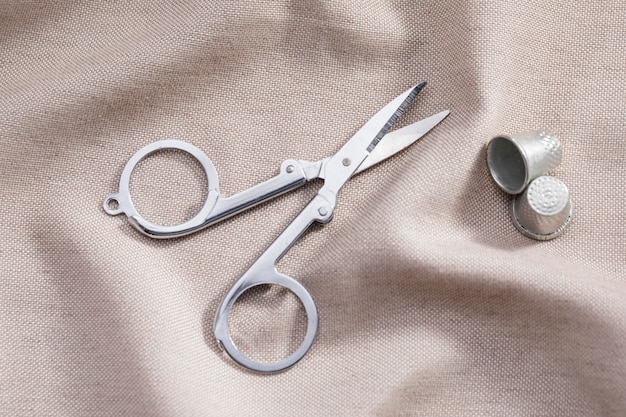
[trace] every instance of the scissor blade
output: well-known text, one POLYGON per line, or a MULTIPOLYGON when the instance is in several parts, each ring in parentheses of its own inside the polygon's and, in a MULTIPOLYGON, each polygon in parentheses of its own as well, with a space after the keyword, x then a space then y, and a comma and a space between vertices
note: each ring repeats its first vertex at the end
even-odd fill
POLYGON ((354 174, 358 173, 386 159, 409 146, 422 137, 449 115, 449 110, 446 110, 405 127, 389 133, 384 136, 381 142, 370 154, 360 166, 354 174))
POLYGON ((324 163, 322 169, 325 171, 317 176, 325 179, 325 186, 319 191, 336 195, 345 183, 355 172, 358 168, 367 158, 378 143, 390 129, 395 121, 399 118, 421 90, 427 83, 422 83, 411 88, 398 96, 381 109, 352 136, 337 152, 324 163))
POLYGON ((390 103, 381 110, 364 126, 364 130, 370 123, 374 125, 380 123, 381 119, 387 119, 385 123, 378 133, 374 138, 367 148, 367 151, 371 153, 397 120, 405 111, 415 98, 428 83, 424 82, 416 86, 390 103), (402 100, 398 105, 397 100, 402 100), (394 112, 389 115, 390 110, 394 112))

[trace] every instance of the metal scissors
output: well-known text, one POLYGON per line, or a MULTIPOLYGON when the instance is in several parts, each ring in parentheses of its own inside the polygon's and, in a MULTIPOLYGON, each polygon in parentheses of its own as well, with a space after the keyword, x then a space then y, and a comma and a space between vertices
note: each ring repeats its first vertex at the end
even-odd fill
POLYGON ((379 111, 348 140, 336 154, 316 162, 286 159, 281 165, 279 175, 230 197, 220 197, 216 170, 208 157, 198 148, 188 143, 176 140, 165 140, 152 143, 137 151, 127 163, 121 175, 119 191, 106 197, 103 206, 105 211, 111 215, 125 213, 131 225, 147 236, 160 239, 177 237, 197 231, 302 185, 308 181, 319 178, 324 180, 324 184, 317 194, 234 285, 224 298, 216 314, 214 325, 214 334, 218 343, 235 362, 251 370, 267 373, 282 371, 296 364, 310 349, 317 331, 318 318, 316 306, 309 292, 296 280, 277 271, 276 263, 314 222, 325 224, 332 219, 339 191, 352 176, 389 157, 413 143, 433 128, 450 113, 446 110, 391 133, 387 133, 427 83, 424 82, 409 89, 397 97, 379 111), (276 362, 266 363, 252 360, 241 353, 231 339, 228 324, 228 317, 235 302, 242 293, 255 286, 263 284, 277 284, 290 290, 300 299, 307 315, 308 321, 303 343, 289 356, 276 362), (188 152, 199 161, 205 171, 209 187, 207 199, 200 211, 190 220, 176 226, 161 226, 148 221, 137 212, 130 197, 129 186, 131 174, 138 163, 150 154, 163 149, 176 149, 188 152))

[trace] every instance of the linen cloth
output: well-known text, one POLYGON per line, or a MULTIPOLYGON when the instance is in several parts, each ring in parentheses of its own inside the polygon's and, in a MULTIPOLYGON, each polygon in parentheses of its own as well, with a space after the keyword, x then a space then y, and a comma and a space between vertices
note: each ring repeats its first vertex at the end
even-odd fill
MULTIPOLYGON (((14 1, 0 4, 0 180, 3 203, 0 250, 0 414, 7 416, 224 416, 229 415, 524 416, 625 416, 626 410, 626 215, 623 185, 626 174, 626 3, 622 1, 481 0, 267 1, 108 2, 86 1, 14 1), (376 111, 401 92, 422 80, 429 83, 397 125, 405 125, 448 108, 452 114, 420 141, 394 157, 354 177, 341 192, 333 221, 306 234, 279 264, 279 270, 297 279, 311 292, 319 312, 319 334, 309 354, 291 370, 271 376, 246 372, 222 353, 211 335, 215 310, 230 287, 318 190, 320 181, 190 236, 161 242, 143 236, 121 216, 111 217, 101 209, 105 195, 116 192, 121 171, 133 153, 152 141, 175 138, 195 144, 210 157, 218 171, 221 195, 230 196, 276 174, 283 159, 317 160, 332 154, 376 111), (517 232, 507 215, 511 198, 495 186, 485 166, 485 145, 491 136, 542 128, 556 132, 564 146, 564 162, 552 173, 567 184, 574 200, 574 222, 564 235, 550 242, 535 242, 517 232)), ((203 203, 208 184, 199 165, 187 154, 169 150, 144 160, 133 175, 132 196, 140 212, 154 222, 173 225, 193 215, 203 203)), ((260 360, 278 360, 299 345, 307 320, 294 295, 273 286, 247 292, 232 313, 233 338, 244 352, 260 360)))

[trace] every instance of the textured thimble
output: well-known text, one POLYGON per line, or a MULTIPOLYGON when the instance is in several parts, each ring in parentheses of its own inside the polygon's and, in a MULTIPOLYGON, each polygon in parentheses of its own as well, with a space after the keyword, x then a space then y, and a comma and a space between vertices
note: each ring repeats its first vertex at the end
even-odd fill
POLYGON ((500 135, 491 139, 487 148, 487 163, 492 176, 499 187, 509 194, 520 194, 532 180, 545 174, 556 167, 562 160, 562 148, 559 140, 554 134, 546 131, 532 131, 510 135, 500 135))
POLYGON ((514 224, 521 233, 536 240, 548 240, 559 236, 567 227, 571 223, 573 211, 569 190, 561 180, 551 176, 541 176, 530 183, 524 192, 513 199, 511 206, 511 217, 514 224))

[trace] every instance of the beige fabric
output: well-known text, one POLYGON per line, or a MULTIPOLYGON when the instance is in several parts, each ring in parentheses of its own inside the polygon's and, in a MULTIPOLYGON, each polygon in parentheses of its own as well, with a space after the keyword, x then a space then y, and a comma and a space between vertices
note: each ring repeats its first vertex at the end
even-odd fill
MULTIPOLYGON (((7 416, 408 415, 439 416, 625 416, 626 412, 626 218, 624 191, 626 160, 626 3, 622 1, 348 1, 30 2, 14 0, 0 4, 0 180, 3 203, 0 251, 0 413, 7 416), (275 174, 281 161, 288 158, 315 160, 332 154, 381 106, 412 84, 425 80, 430 83, 400 123, 405 124, 449 108, 453 114, 418 144, 351 180, 342 192, 333 222, 308 232, 278 267, 304 284, 316 300, 320 317, 319 335, 310 353, 292 370, 268 377, 245 372, 219 351, 212 337, 212 321, 219 302, 233 283, 316 192, 318 182, 189 237, 159 242, 136 233, 123 216, 110 217, 100 208, 105 195, 115 191, 121 171, 131 154, 152 141, 174 137, 193 143, 209 155, 219 174, 222 195, 231 195, 275 174), (516 231, 508 217, 509 196, 498 190, 486 172, 485 145, 492 135, 547 127, 561 136, 565 160, 553 173, 571 187, 576 220, 563 237, 544 243, 529 240, 516 231)), ((174 224, 201 206, 206 182, 198 165, 186 155, 164 151, 141 164, 133 178, 133 194, 142 213, 158 222, 174 224)), ((305 320, 292 294, 271 288, 247 293, 233 314, 234 337, 246 352, 262 360, 278 359, 299 344, 305 320)))

